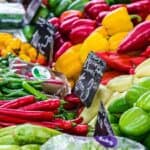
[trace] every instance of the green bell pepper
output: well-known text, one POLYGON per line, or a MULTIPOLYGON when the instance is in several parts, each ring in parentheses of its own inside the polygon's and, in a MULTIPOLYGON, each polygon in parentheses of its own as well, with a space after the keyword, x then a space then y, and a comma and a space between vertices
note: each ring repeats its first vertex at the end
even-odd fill
POLYGON ((29 145, 25 145, 21 147, 21 150, 40 150, 40 146, 35 144, 31 144, 29 145))
POLYGON ((113 113, 117 114, 122 113, 130 108, 128 103, 127 102, 125 98, 125 94, 123 93, 121 96, 112 101, 108 107, 108 111, 111 113, 113 113))
POLYGON ((130 106, 134 106, 133 105, 141 95, 147 91, 148 89, 145 88, 141 86, 137 85, 133 85, 132 87, 128 89, 126 94, 125 97, 126 100, 130 106))
POLYGON ((56 8, 54 12, 54 13, 56 16, 60 16, 62 12, 65 12, 63 11, 67 10, 68 6, 73 2, 70 0, 62 0, 56 8))
POLYGON ((145 93, 141 96, 140 96, 135 105, 138 107, 139 107, 146 111, 150 112, 150 91, 148 91, 145 93))
POLYGON ((139 136, 144 134, 150 130, 150 118, 148 114, 149 113, 147 113, 143 110, 142 109, 137 107, 134 107, 130 109, 124 113, 123 114, 121 117, 119 121, 119 125, 121 132, 125 134, 125 135, 134 136, 139 136))
POLYGON ((111 5, 116 4, 123 4, 130 3, 132 1, 130 0, 105 0, 107 4, 111 5))
POLYGON ((144 140, 144 144, 147 148, 149 150, 150 148, 150 134, 148 134, 146 138, 144 140))
POLYGON ((118 123, 119 121, 119 117, 116 115, 112 114, 109 112, 107 112, 108 118, 108 119, 110 122, 111 123, 118 123))
POLYGON ((83 11, 85 4, 90 0, 76 0, 70 5, 69 6, 67 9, 70 10, 78 10, 83 11))
POLYGON ((48 0, 48 2, 50 6, 50 8, 54 10, 59 4, 62 0, 48 0))

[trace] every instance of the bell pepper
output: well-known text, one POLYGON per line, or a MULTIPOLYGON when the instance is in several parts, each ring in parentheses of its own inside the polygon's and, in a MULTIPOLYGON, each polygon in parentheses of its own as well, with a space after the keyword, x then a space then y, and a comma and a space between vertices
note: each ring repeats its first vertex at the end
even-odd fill
POLYGON ((61 0, 57 7, 55 9, 54 13, 56 16, 60 16, 62 12, 64 12, 66 9, 67 11, 68 5, 69 7, 72 1, 70 0, 61 0))
POLYGON ((130 0, 106 0, 106 2, 110 5, 116 4, 119 3, 123 4, 130 3, 132 1, 130 0))
POLYGON ((109 40, 110 50, 111 51, 116 51, 118 48, 123 39, 127 36, 128 32, 119 32, 121 33, 117 33, 111 36, 109 40))
POLYGON ((146 92, 140 96, 135 105, 138 107, 142 108, 144 110, 149 112, 150 110, 150 91, 148 91, 146 92))
POLYGON ((60 21, 58 17, 54 17, 48 20, 48 22, 52 24, 58 29, 60 26, 60 21))
POLYGON ((102 21, 102 24, 106 29, 109 35, 112 35, 116 33, 123 32, 128 32, 133 29, 133 25, 132 23, 129 15, 126 8, 124 7, 120 7, 122 8, 119 8, 111 12, 107 15, 106 15, 102 21))
POLYGON ((119 114, 124 112, 130 108, 130 107, 125 98, 125 93, 121 94, 118 98, 115 99, 110 103, 108 107, 108 111, 111 113, 119 114))
POLYGON ((147 58, 149 58, 150 56, 150 46, 148 46, 145 51, 140 55, 143 56, 147 58))
POLYGON ((76 0, 72 2, 72 5, 71 3, 67 9, 70 10, 78 10, 83 11, 84 7, 84 5, 90 0, 76 0))
POLYGON ((144 88, 149 89, 150 87, 150 77, 144 77, 142 78, 138 81, 138 85, 144 88))
POLYGON ((60 56, 57 60, 55 66, 56 71, 58 71, 64 73, 68 79, 76 79, 80 73, 80 72, 82 68, 82 64, 79 57, 79 52, 82 45, 83 44, 77 44, 79 45, 75 45, 71 47, 60 56))
POLYGON ((120 133, 119 125, 115 123, 111 124, 111 126, 115 135, 117 136, 121 136, 121 131, 120 133))
POLYGON ((61 1, 62 0, 48 0, 49 6, 53 9, 54 9, 58 6, 61 1))
POLYGON ((147 21, 150 21, 150 13, 146 18, 147 21))
POLYGON ((147 46, 149 43, 148 39, 150 38, 150 22, 148 21, 144 21, 146 22, 143 22, 136 26, 120 44, 117 52, 120 53, 124 53, 132 51, 136 51, 141 49, 147 46))
POLYGON ((124 113, 123 114, 121 117, 119 121, 119 125, 121 132, 125 134, 125 135, 132 136, 139 136, 144 134, 150 130, 150 119, 148 113, 147 113, 143 110, 142 109, 137 107, 134 107, 130 109, 124 113))
POLYGON ((97 52, 108 51, 109 49, 109 44, 106 37, 105 38, 105 34, 102 29, 100 33, 99 30, 101 29, 97 29, 91 33, 85 40, 83 43, 80 53, 80 57, 82 62, 84 62, 86 59, 89 53, 89 52, 94 51, 92 52, 97 52), (99 43, 101 44, 96 44, 99 43))
POLYGON ((150 135, 149 133, 146 137, 145 139, 144 137, 144 145, 148 148, 146 149, 150 149, 150 135))

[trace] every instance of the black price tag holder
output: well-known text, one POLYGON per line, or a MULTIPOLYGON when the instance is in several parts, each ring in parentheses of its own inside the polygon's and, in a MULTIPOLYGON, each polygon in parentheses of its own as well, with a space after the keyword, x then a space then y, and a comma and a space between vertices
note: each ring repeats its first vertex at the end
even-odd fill
POLYGON ((95 54, 92 51, 88 56, 86 61, 83 67, 82 73, 81 74, 79 78, 76 83, 74 90, 74 94, 80 98, 82 102, 86 107, 90 107, 90 106, 98 88, 102 77, 104 72, 106 68, 106 63, 95 54))

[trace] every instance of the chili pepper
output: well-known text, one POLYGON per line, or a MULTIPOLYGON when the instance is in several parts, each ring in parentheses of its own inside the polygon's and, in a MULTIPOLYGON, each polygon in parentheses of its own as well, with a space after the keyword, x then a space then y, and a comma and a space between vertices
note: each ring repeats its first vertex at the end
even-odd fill
POLYGON ((82 123, 83 119, 82 117, 78 117, 70 121, 77 124, 78 124, 82 123))
POLYGON ((53 99, 49 99, 49 100, 37 102, 26 106, 19 108, 22 110, 29 110, 30 111, 35 110, 39 110, 48 111, 57 109, 60 105, 60 100, 55 99, 57 100, 53 99))
POLYGON ((106 2, 110 5, 116 4, 119 3, 130 3, 132 1, 130 0, 106 0, 106 2))
POLYGON ((14 117, 23 118, 21 119, 36 120, 43 120, 47 121, 46 120, 48 121, 52 119, 54 115, 54 114, 53 112, 37 111, 28 111, 20 110, 10 109, 0 108, 0 114, 3 115, 8 115, 14 117))
POLYGON ((4 127, 13 126, 16 124, 14 123, 12 123, 0 122, 0 126, 4 128, 4 127))
POLYGON ((60 21, 58 17, 54 17, 48 20, 48 22, 52 24, 58 29, 60 25, 60 21))
POLYGON ((106 4, 96 4, 94 5, 90 8, 89 9, 90 16, 94 19, 97 17, 100 12, 105 11, 109 11, 109 6, 106 4))
POLYGON ((141 23, 134 28, 128 35, 121 43, 119 47, 117 52, 119 53, 123 53, 139 50, 142 48, 143 48, 149 43, 147 39, 149 39, 150 37, 150 23, 149 21, 145 21, 141 23))
POLYGON ((92 26, 83 25, 81 26, 76 26, 76 28, 73 28, 71 31, 69 36, 72 43, 75 44, 82 43, 90 34, 95 28, 92 26))
POLYGON ((34 88, 29 84, 25 81, 22 82, 22 87, 27 91, 32 94, 36 96, 38 99, 45 100, 47 99, 47 96, 34 88))
POLYGON ((101 12, 100 12, 96 18, 96 20, 98 24, 99 25, 100 25, 103 19, 106 15, 109 15, 107 14, 111 12, 109 11, 103 11, 101 12))
POLYGON ((64 97, 65 102, 66 101, 74 104, 80 104, 81 102, 81 101, 78 97, 73 94, 71 94, 64 97))
POLYGON ((55 9, 61 1, 62 0, 48 0, 49 6, 53 9, 55 9))
POLYGON ((105 60, 109 67, 110 67, 116 70, 123 72, 129 73, 129 72, 132 67, 132 65, 130 61, 131 58, 127 55, 120 55, 122 56, 115 54, 117 53, 113 53, 106 52, 102 53, 97 53, 98 57, 99 56, 104 60, 105 60))
POLYGON ((5 104, 9 102, 5 100, 0 100, 0 106, 5 104))
POLYGON ((103 0, 94 0, 92 1, 91 1, 85 4, 84 11, 87 12, 88 12, 91 7, 96 4, 104 4, 106 2, 103 0))
POLYGON ((84 5, 89 1, 87 0, 76 0, 72 2, 67 9, 70 10, 78 10, 83 11, 84 7, 84 5))
POLYGON ((21 97, 17 99, 14 99, 14 100, 4 104, 0 106, 0 108, 14 108, 12 109, 17 108, 24 106, 35 102, 35 100, 34 96, 30 95, 29 96, 21 97))
POLYGON ((55 61, 69 48, 73 45, 69 42, 65 42, 56 53, 55 56, 55 61))
POLYGON ((137 57, 130 58, 132 59, 130 60, 133 65, 133 66, 137 66, 143 62, 146 58, 141 56, 137 57))
POLYGON ((150 127, 150 119, 148 113, 147 113, 140 108, 136 107, 134 107, 128 110, 124 113, 123 114, 120 119, 119 122, 119 126, 121 130, 121 132, 127 135, 132 136, 138 136, 142 135, 147 132, 149 131, 150 127))
POLYGON ((76 16, 80 18, 83 16, 82 12, 77 10, 68 10, 64 12, 63 12, 60 17, 60 21, 62 22, 66 20, 68 19, 66 18, 75 17, 76 16))
POLYGON ((150 47, 149 45, 146 49, 141 55, 142 56, 149 58, 150 56, 150 47))
POLYGON ((61 0, 57 7, 55 8, 55 12, 54 12, 56 16, 60 16, 61 13, 65 11, 68 7, 69 5, 70 7, 71 1, 72 0, 61 0))
POLYGON ((20 97, 30 95, 25 91, 23 90, 25 89, 19 89, 17 90, 16 90, 13 92, 6 95, 6 97, 11 97, 9 98, 14 97, 20 97))
POLYGON ((65 132, 69 133, 80 136, 86 136, 88 133, 88 129, 89 129, 88 125, 84 124, 80 124, 76 126, 65 132))
POLYGON ((72 28, 72 26, 73 22, 79 19, 79 17, 74 17, 68 20, 65 20, 65 21, 61 23, 60 28, 61 32, 65 33, 63 32, 69 32, 72 28))
POLYGON ((108 71, 104 73, 101 81, 101 84, 106 85, 111 79, 120 75, 122 75, 122 73, 117 71, 108 71))

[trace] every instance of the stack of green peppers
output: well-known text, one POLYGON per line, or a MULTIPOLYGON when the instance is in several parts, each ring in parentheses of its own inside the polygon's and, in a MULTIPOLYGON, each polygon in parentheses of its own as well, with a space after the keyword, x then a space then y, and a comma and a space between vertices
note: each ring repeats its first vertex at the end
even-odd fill
POLYGON ((149 150, 150 148, 150 77, 144 77, 138 83, 134 85, 119 97, 112 101, 108 107, 108 116, 113 128, 114 132, 116 135, 125 136, 134 140, 136 140, 143 143, 149 150))

